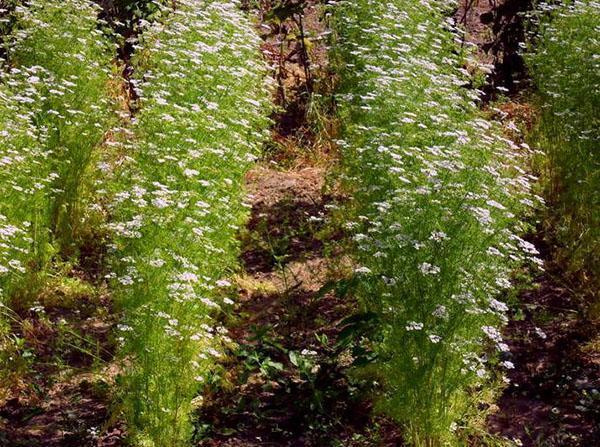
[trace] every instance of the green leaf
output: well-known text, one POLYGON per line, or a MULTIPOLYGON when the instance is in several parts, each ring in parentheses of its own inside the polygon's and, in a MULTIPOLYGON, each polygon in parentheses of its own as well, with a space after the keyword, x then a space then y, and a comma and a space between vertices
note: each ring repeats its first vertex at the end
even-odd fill
POLYGON ((315 334, 315 337, 319 343, 325 347, 327 347, 329 343, 329 339, 327 335, 325 334, 315 334))
POLYGON ((268 367, 269 367, 276 370, 281 371, 284 369, 284 365, 282 363, 273 361, 270 359, 269 359, 265 362, 268 367))

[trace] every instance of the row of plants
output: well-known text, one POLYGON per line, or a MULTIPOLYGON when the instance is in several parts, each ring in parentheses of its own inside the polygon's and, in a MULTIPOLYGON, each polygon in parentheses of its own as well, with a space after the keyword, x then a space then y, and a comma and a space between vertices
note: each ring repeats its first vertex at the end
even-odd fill
POLYGON ((125 316, 119 328, 120 353, 125 368, 119 382, 121 410, 125 416, 133 445, 171 447, 188 445, 193 433, 192 412, 202 402, 201 387, 208 381, 229 339, 218 318, 219 311, 233 304, 231 284, 227 280, 236 267, 239 245, 236 235, 247 214, 247 207, 244 203, 244 176, 268 135, 269 93, 265 67, 259 51, 260 42, 250 22, 239 9, 237 1, 203 1, 181 0, 160 5, 159 19, 144 26, 136 44, 132 62, 137 103, 130 136, 115 147, 99 165, 105 174, 101 193, 105 198, 110 236, 110 278, 116 304, 125 316))
POLYGON ((97 24, 97 8, 84 0, 49 1, 33 0, 24 7, 13 2, 9 17, 10 31, 4 38, 4 58, 0 75, 1 119, 0 146, 1 171, 0 176, 0 300, 4 316, 3 355, 8 362, 2 370, 9 371, 15 362, 15 353, 11 346, 14 340, 9 334, 9 325, 19 321, 14 311, 26 309, 33 304, 40 289, 53 274, 54 266, 68 262, 77 255, 86 191, 88 187, 87 176, 94 149, 100 143, 111 120, 112 107, 107 94, 108 81, 111 77, 111 48, 97 24))
MULTIPOLYGON (((193 432, 191 417, 229 339, 219 320, 219 311, 233 304, 228 278, 235 269, 239 251, 237 233, 247 214, 243 191, 244 176, 268 135, 269 90, 255 30, 235 1, 192 0, 132 2, 140 11, 131 45, 136 103, 133 120, 118 123, 112 102, 114 48, 99 16, 99 9, 86 0, 32 0, 11 12, 10 33, 6 40, 0 86, 0 301, 3 305, 2 354, 14 355, 8 347, 12 309, 29 306, 57 263, 74 262, 94 226, 104 224, 109 253, 108 279, 123 320, 118 329, 123 372, 119 379, 120 403, 116 411, 125 416, 134 446, 188 446, 193 432)), ((530 192, 533 178, 522 169, 530 155, 526 147, 513 144, 479 111, 477 91, 465 87, 474 81, 462 67, 469 54, 458 46, 458 31, 450 17, 452 4, 435 0, 410 1, 340 0, 332 3, 333 63, 340 77, 336 101, 341 125, 342 181, 353 198, 344 210, 357 264, 352 282, 364 313, 355 319, 370 328, 357 351, 368 364, 360 371, 379 382, 378 408, 403 424, 408 442, 415 446, 460 445, 481 426, 483 411, 503 378, 494 365, 513 368, 501 334, 513 272, 528 261, 541 266, 535 247, 521 237, 528 230, 524 219, 541 200, 530 192)), ((559 237, 574 271, 598 270, 598 104, 598 3, 590 0, 543 6, 536 50, 527 56, 542 111, 536 136, 548 154, 545 165, 547 196, 553 204, 559 237)))
POLYGON ((552 229, 560 247, 559 254, 561 264, 568 266, 571 272, 578 275, 586 287, 598 300, 599 280, 596 274, 600 269, 600 196, 600 155, 598 148, 600 137, 600 5, 597 1, 586 0, 560 3, 541 3, 532 19, 539 29, 531 43, 532 51, 527 54, 526 58, 535 88, 536 105, 540 115, 532 138, 546 154, 543 164, 543 179, 552 229))
POLYGON ((371 329, 360 341, 361 362, 369 365, 358 370, 373 377, 379 385, 378 408, 404 425, 407 443, 417 446, 462 445, 476 430, 484 430, 485 410, 503 378, 496 364, 513 369, 500 330, 507 320, 505 303, 515 269, 529 262, 541 265, 536 248, 521 237, 527 229, 525 218, 541 201, 530 192, 534 179, 522 169, 530 155, 526 146, 518 146, 504 137, 503 131, 480 112, 477 91, 466 87, 475 81, 463 67, 470 53, 460 47, 459 31, 451 17, 454 4, 435 0, 410 1, 342 0, 332 2, 333 62, 340 79, 336 98, 341 126, 340 146, 343 167, 339 177, 353 198, 344 211, 349 217, 344 225, 353 241, 357 267, 352 281, 364 314, 355 318, 371 329))
POLYGON ((11 336, 10 320, 17 317, 13 310, 33 305, 40 288, 52 277, 68 271, 63 264, 78 264, 79 250, 90 250, 89 243, 108 245, 108 280, 124 322, 118 327, 123 373, 119 380, 119 414, 124 414, 134 445, 185 446, 192 435, 191 412, 201 400, 198 393, 228 339, 217 318, 219 308, 230 305, 228 276, 236 266, 238 247, 236 233, 248 210, 243 201, 243 178, 268 133, 269 91, 256 33, 235 2, 206 1, 148 2, 153 21, 137 18, 136 35, 127 40, 134 53, 136 115, 132 120, 116 110, 115 100, 119 93, 113 41, 98 7, 85 0, 49 1, 33 0, 11 12, 12 31, 6 40, 6 61, 0 82, 2 138, 0 279, 3 305, 3 361, 14 361, 15 350, 5 349, 11 336))

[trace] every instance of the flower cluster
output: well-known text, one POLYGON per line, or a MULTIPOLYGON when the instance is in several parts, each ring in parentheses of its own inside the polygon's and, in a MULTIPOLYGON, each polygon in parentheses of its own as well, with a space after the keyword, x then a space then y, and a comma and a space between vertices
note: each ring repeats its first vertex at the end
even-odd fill
POLYGON ((234 1, 186 1, 177 1, 176 9, 164 6, 161 21, 148 24, 136 45, 134 82, 139 100, 139 111, 135 116, 130 140, 123 143, 123 158, 102 161, 107 177, 106 191, 110 196, 110 229, 114 236, 111 276, 117 302, 124 309, 125 319, 121 326, 122 356, 126 359, 124 407, 130 428, 142 443, 151 440, 157 446, 182 445, 191 435, 190 414, 197 399, 198 389, 220 355, 220 346, 227 334, 214 318, 215 311, 233 302, 226 294, 230 284, 226 279, 236 265, 238 252, 237 230, 248 212, 243 205, 245 174, 267 135, 269 100, 265 67, 258 50, 260 42, 252 26, 234 1))
POLYGON ((477 108, 478 92, 464 88, 469 83, 457 42, 457 31, 446 2, 432 0, 410 1, 344 0, 333 2, 334 56, 341 78, 337 99, 343 128, 340 143, 345 170, 342 179, 354 195, 349 210, 352 219, 345 225, 355 241, 357 262, 361 267, 358 295, 366 309, 380 315, 380 333, 373 337, 378 369, 386 389, 380 406, 406 425, 414 443, 428 445, 431 440, 448 440, 456 434, 449 428, 465 417, 471 407, 469 392, 489 379, 488 364, 495 357, 490 346, 501 352, 506 349, 497 326, 506 320, 503 312, 508 308, 498 298, 510 284, 511 270, 536 254, 535 249, 518 235, 526 229, 520 218, 534 205, 529 188, 534 178, 518 167, 530 152, 506 139, 497 125, 486 120, 477 108))

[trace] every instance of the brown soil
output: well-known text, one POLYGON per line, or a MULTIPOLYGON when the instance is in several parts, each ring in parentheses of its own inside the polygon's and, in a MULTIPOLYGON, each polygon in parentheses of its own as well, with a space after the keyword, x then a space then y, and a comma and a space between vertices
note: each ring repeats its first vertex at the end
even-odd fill
POLYGON ((83 296, 79 297, 67 307, 55 303, 69 301, 56 290, 51 290, 45 294, 40 294, 40 301, 45 301, 45 312, 26 310, 20 312, 18 325, 13 328, 13 333, 24 340, 25 349, 32 354, 33 360, 27 370, 16 370, 0 404, 0 447, 115 447, 119 445, 120 431, 114 427, 109 428, 108 405, 114 372, 110 372, 110 362, 115 352, 109 337, 114 322, 106 297, 95 298, 83 296))
POLYGON ((262 49, 265 59, 272 68, 272 75, 276 82, 274 101, 276 108, 272 116, 274 122, 271 142, 265 147, 265 158, 286 167, 300 168, 309 165, 326 164, 335 153, 325 133, 333 134, 329 117, 333 102, 315 101, 316 97, 322 98, 330 96, 333 83, 333 77, 328 68, 328 54, 326 44, 328 29, 323 13, 324 0, 261 0, 254 2, 244 1, 250 14, 254 14, 259 24, 258 31, 263 40, 262 49))
POLYGON ((520 295, 520 304, 505 332, 511 351, 511 361, 516 365, 509 375, 511 382, 498 403, 499 412, 490 418, 489 426, 492 431, 507 437, 520 439, 524 446, 574 446, 586 447, 600 444, 600 324, 585 318, 581 298, 560 282, 561 271, 551 269, 536 280, 535 288, 527 290, 520 295))
POLYGON ((318 293, 323 285, 352 268, 346 259, 338 256, 334 269, 331 259, 323 257, 323 244, 317 236, 311 218, 326 219, 325 204, 332 199, 323 194, 324 170, 309 167, 296 171, 280 171, 257 167, 247 178, 253 206, 248 230, 259 240, 271 239, 273 247, 285 239, 282 250, 284 261, 278 264, 266 248, 260 256, 250 242, 242 255, 247 273, 238 280, 240 296, 235 314, 229 321, 230 334, 235 344, 224 367, 227 384, 205 393, 206 401, 198 416, 207 429, 200 436, 199 446, 328 446, 335 441, 348 446, 393 446, 399 443, 399 432, 387 421, 374 419, 371 414, 371 405, 347 375, 342 353, 336 351, 335 344, 344 319, 354 311, 352 301, 332 293, 318 293), (308 373, 293 363, 291 355, 311 351, 308 357, 318 370, 308 373), (327 337, 324 344, 317 337, 327 337), (269 369, 273 363, 280 365, 269 369))
POLYGON ((246 271, 250 273, 271 271, 277 263, 285 264, 306 256, 320 255, 324 243, 314 236, 322 227, 327 214, 325 206, 332 199, 322 194, 325 173, 323 169, 315 168, 306 168, 296 171, 283 172, 259 167, 250 172, 248 179, 248 187, 253 206, 251 217, 247 225, 248 237, 246 237, 242 258, 246 271))
POLYGON ((467 30, 466 41, 475 45, 478 49, 479 58, 482 63, 493 65, 495 69, 485 86, 486 100, 494 100, 498 95, 498 87, 507 89, 510 94, 515 94, 523 91, 528 85, 528 79, 519 44, 525 40, 526 29, 522 14, 532 9, 533 0, 461 0, 455 16, 456 21, 467 30))

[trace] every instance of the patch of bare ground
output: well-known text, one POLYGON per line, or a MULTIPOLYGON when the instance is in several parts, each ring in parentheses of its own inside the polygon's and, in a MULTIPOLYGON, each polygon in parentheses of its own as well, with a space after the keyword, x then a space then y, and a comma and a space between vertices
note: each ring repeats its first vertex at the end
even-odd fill
POLYGON ((326 205, 332 198, 322 193, 325 171, 319 168, 308 167, 295 171, 284 172, 263 167, 259 167, 250 172, 248 179, 248 186, 252 203, 252 212, 244 238, 244 248, 242 259, 248 273, 268 272, 277 265, 282 266, 292 261, 308 256, 318 256, 322 254, 323 242, 315 236, 323 227, 327 212, 326 205))
POLYGON ((498 403, 499 411, 490 418, 489 426, 492 431, 507 437, 520 439, 524 446, 588 447, 600 443, 600 329, 599 322, 586 319, 580 296, 561 281, 561 272, 554 267, 550 267, 546 273, 536 279, 535 287, 525 291, 520 296, 520 303, 505 331, 505 335, 511 350, 511 359, 516 368, 508 374, 511 382, 498 403))
POLYGON ((454 19, 467 31, 465 41, 475 46, 478 50, 477 54, 481 62, 493 66, 494 70, 483 89, 486 93, 486 100, 493 100, 506 89, 511 94, 522 92, 528 85, 528 79, 524 62, 520 50, 520 43, 524 41, 526 30, 523 14, 532 9, 534 1, 530 0, 461 0, 454 19))
POLYGON ((93 297, 86 293, 76 296, 65 296, 60 289, 54 288, 39 296, 39 304, 16 314, 13 334, 23 341, 22 350, 32 360, 14 371, 4 389, 5 393, 0 404, 0 447, 115 447, 120 445, 120 430, 109 422, 108 407, 114 374, 110 365, 115 350, 109 335, 115 320, 110 309, 110 303, 106 296, 93 297))
POLYGON ((229 331, 234 344, 223 367, 225 382, 204 394, 205 402, 199 413, 199 446, 317 446, 340 445, 353 446, 398 445, 399 435, 397 429, 387 421, 372 417, 371 404, 348 375, 343 353, 335 347, 344 320, 355 311, 353 302, 334 293, 319 293, 326 283, 344 276, 352 267, 348 259, 337 255, 334 261, 324 253, 325 243, 317 236, 327 218, 327 205, 332 199, 323 192, 325 171, 311 167, 285 172, 258 167, 249 174, 248 179, 252 209, 242 256, 246 272, 236 280, 240 295, 235 313, 228 321, 229 331))

